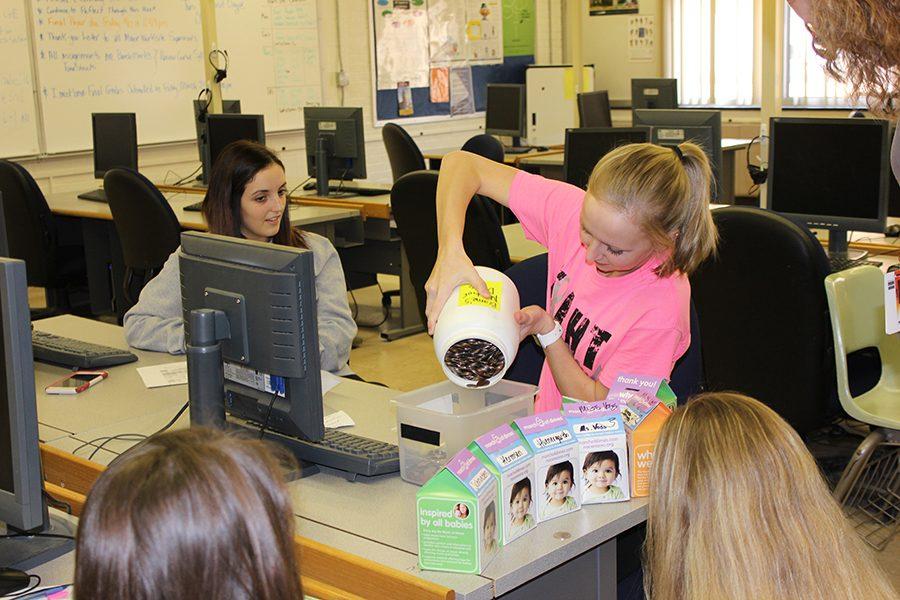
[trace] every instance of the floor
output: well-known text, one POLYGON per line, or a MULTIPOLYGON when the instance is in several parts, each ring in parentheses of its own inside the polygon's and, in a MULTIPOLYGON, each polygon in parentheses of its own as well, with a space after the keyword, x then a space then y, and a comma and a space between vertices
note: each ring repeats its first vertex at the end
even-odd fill
MULTIPOLYGON (((350 363, 353 370, 367 381, 378 382, 397 390, 410 391, 444 380, 444 376, 434 353, 432 339, 425 332, 390 342, 380 339, 379 330, 387 327, 389 322, 377 327, 360 325, 356 347, 352 350, 350 363)), ((375 325, 382 322, 385 316, 381 303, 381 291, 377 286, 354 291, 350 306, 355 312, 358 324, 375 325)), ((875 558, 888 575, 896 588, 900 591, 900 535, 896 535, 889 545, 882 551, 875 553, 875 558)), ((29 301, 33 307, 43 306, 43 290, 29 288, 29 301)), ((382 289, 397 289, 398 281, 395 276, 378 276, 382 289)), ((393 306, 390 319, 398 319, 398 306, 393 306)))

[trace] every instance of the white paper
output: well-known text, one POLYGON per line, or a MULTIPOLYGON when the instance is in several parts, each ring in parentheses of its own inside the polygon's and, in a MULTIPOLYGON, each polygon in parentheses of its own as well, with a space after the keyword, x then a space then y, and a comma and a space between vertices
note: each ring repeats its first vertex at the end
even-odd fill
POLYGON ((885 321, 887 334, 895 334, 900 332, 900 291, 898 291, 898 285, 900 285, 900 276, 898 276, 899 271, 889 272, 885 274, 885 321))
POLYGON ((429 57, 428 16, 424 7, 411 7, 407 9, 380 6, 377 0, 373 0, 377 57, 377 89, 382 90, 388 89, 396 90, 398 82, 407 81, 411 88, 429 87, 429 57))
POLYGON ((450 112, 452 116, 473 113, 475 109, 471 66, 456 68, 451 68, 449 73, 450 89, 450 112))
POLYGON ((343 411, 338 411, 324 416, 324 423, 325 427, 330 428, 348 427, 356 425, 350 416, 343 411))
POLYGON ((453 414, 453 394, 448 394, 443 396, 436 398, 419 405, 418 407, 435 412, 445 414, 453 414))
POLYGON ((321 373, 322 395, 324 396, 326 394, 337 385, 341 383, 341 379, 337 376, 329 372, 322 370, 321 373))
POLYGON ((166 364, 137 368, 137 372, 141 377, 146 387, 151 388, 187 384, 188 380, 187 375, 187 368, 186 361, 181 362, 167 363, 166 364))
POLYGON ((642 16, 630 17, 628 25, 629 30, 628 39, 628 59, 633 62, 648 61, 653 59, 655 52, 655 20, 653 15, 640 15, 642 16))

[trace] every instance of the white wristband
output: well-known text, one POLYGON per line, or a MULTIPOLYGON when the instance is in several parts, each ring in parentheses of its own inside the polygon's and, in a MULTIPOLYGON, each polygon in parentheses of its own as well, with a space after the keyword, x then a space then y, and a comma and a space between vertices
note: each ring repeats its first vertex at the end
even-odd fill
POLYGON ((534 336, 542 348, 546 348, 562 337, 563 331, 560 323, 554 320, 554 328, 549 332, 544 334, 536 333, 534 336))

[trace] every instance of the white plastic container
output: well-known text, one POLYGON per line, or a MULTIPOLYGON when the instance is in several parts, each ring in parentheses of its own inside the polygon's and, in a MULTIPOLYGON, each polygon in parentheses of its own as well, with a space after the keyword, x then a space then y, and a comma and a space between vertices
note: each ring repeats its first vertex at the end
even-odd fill
POLYGON ((500 381, 516 356, 519 343, 519 328, 514 319, 514 313, 520 308, 519 293, 513 282, 503 273, 487 267, 477 266, 476 270, 489 287, 491 299, 484 298, 470 285, 460 286, 454 289, 438 317, 433 339, 437 359, 448 379, 460 387, 479 388, 489 387, 500 381))
POLYGON ((423 485, 458 452, 478 436, 504 423, 532 414, 537 386, 505 380, 488 389, 475 389, 461 388, 447 381, 432 385, 398 396, 393 401, 397 408, 397 425, 401 478, 417 485, 423 485))

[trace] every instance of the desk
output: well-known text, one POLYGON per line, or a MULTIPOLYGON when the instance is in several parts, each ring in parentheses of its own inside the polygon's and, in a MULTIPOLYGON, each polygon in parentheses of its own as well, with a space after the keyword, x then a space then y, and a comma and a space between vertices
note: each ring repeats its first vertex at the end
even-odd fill
MULTIPOLYGON (((554 591, 562 588, 584 590, 586 597, 615 598, 615 536, 646 519, 646 498, 623 503, 590 506, 537 527, 526 539, 507 546, 481 576, 418 570, 414 499, 417 487, 401 480, 398 474, 376 477, 370 481, 351 483, 339 476, 325 472, 289 484, 300 534, 425 580, 455 589, 459 600, 493 598, 512 591, 511 598, 556 596, 554 591)), ((186 385, 146 390, 134 369, 179 359, 165 354, 137 351, 139 362, 112 368, 108 380, 75 397, 50 396, 41 392, 46 385, 66 372, 63 368, 35 363, 38 417, 46 444, 68 450, 97 436, 131 432, 149 434, 167 421, 187 399, 186 385)), ((359 424, 348 431, 396 443, 395 409, 389 401, 400 392, 347 379, 324 397, 325 413, 344 409, 359 424)), ((120 327, 64 315, 35 322, 37 329, 108 345, 125 346, 120 327)), ((99 462, 108 462, 135 442, 118 441, 110 444, 110 451, 98 453, 99 462)), ((187 427, 187 413, 174 426, 187 427)))
MULTIPOLYGON (((519 167, 526 159, 537 159, 545 157, 562 156, 564 149, 560 146, 553 146, 545 150, 541 150, 533 149, 526 153, 508 154, 504 154, 504 163, 508 165, 519 167)), ((423 157, 429 161, 429 169, 434 170, 439 170, 441 161, 446 154, 461 149, 459 148, 444 148, 423 153, 423 157)))

